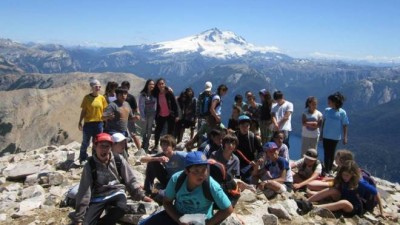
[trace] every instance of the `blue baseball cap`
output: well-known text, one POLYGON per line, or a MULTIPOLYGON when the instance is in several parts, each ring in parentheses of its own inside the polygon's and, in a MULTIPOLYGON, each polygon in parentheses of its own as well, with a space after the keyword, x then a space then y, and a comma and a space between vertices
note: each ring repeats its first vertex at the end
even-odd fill
POLYGON ((246 122, 250 122, 251 121, 249 116, 245 115, 241 115, 241 117, 240 115, 238 119, 239 123, 246 122))
POLYGON ((187 154, 185 158, 185 167, 188 167, 194 165, 205 165, 209 164, 207 157, 200 151, 192 151, 187 154))
POLYGON ((274 150, 278 149, 278 145, 277 147, 276 143, 272 142, 268 142, 263 145, 263 150, 265 151, 274 150))

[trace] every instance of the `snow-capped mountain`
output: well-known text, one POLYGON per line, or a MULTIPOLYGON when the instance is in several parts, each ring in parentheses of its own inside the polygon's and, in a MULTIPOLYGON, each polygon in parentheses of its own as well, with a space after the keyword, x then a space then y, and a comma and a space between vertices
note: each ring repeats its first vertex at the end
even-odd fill
POLYGON ((276 47, 258 47, 249 43, 243 38, 230 31, 221 31, 217 28, 213 28, 196 35, 187 37, 177 40, 157 43, 152 45, 153 47, 152 51, 163 51, 167 54, 188 53, 198 52, 203 56, 223 59, 241 57, 250 53, 264 53, 271 52, 278 53, 279 49, 276 47))

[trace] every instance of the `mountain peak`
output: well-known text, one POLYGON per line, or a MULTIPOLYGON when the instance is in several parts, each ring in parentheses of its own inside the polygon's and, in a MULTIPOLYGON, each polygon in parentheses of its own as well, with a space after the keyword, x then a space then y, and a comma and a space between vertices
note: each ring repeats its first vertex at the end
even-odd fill
POLYGON ((224 58, 222 59, 230 58, 239 57, 252 52, 259 52, 263 53, 270 52, 278 52, 278 48, 274 47, 257 47, 245 41, 245 39, 231 31, 222 31, 217 28, 213 28, 202 32, 199 34, 180 39, 173 41, 162 42, 154 44, 155 48, 154 51, 160 50, 164 50, 166 54, 183 53, 188 53, 199 52, 201 55, 216 58, 224 58))

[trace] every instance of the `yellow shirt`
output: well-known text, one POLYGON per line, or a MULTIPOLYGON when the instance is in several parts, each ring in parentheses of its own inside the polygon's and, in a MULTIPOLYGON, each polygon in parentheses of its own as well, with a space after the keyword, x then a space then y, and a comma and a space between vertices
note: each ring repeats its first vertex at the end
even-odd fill
POLYGON ((101 122, 102 120, 103 112, 107 106, 108 105, 104 96, 102 95, 94 96, 90 94, 89 94, 84 97, 82 102, 81 107, 85 112, 84 121, 85 123, 90 122, 101 122))

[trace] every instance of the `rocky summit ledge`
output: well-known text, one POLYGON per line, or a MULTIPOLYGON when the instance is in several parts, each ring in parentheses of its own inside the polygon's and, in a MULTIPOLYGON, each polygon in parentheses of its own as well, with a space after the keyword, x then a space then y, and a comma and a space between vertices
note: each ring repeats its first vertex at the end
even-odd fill
MULTIPOLYGON (((0 224, 16 225, 35 224, 58 225, 71 224, 68 214, 74 211, 70 208, 60 208, 60 202, 64 199, 64 195, 70 187, 79 182, 82 169, 76 164, 79 153, 80 143, 74 142, 67 145, 59 146, 49 146, 18 154, 0 157, 0 224)), ((297 206, 294 198, 302 198, 304 193, 286 194, 279 195, 270 201, 262 193, 258 194, 247 190, 243 191, 234 213, 221 224, 226 225, 246 224, 255 225, 300 224, 341 224, 345 225, 360 224, 399 224, 400 208, 400 185, 375 177, 376 182, 383 201, 384 211, 390 218, 377 217, 378 209, 373 213, 368 213, 362 218, 357 217, 349 218, 337 218, 329 211, 316 208, 306 215, 300 216, 297 212, 297 206)), ((154 203, 130 202, 131 212, 122 219, 121 224, 137 224, 139 220, 156 210, 159 206, 154 203)), ((131 146, 129 162, 134 168, 140 183, 144 181, 145 165, 141 164, 134 154, 137 150, 131 146)))

